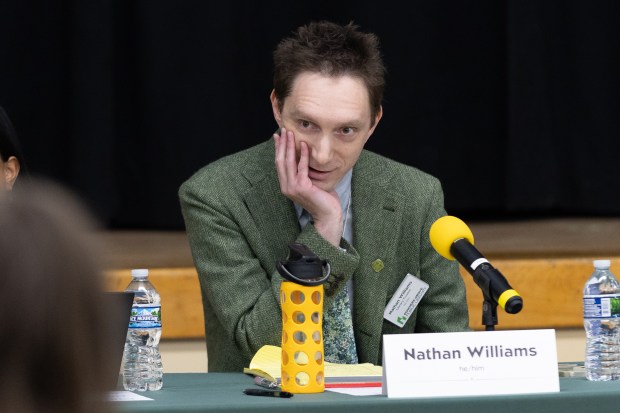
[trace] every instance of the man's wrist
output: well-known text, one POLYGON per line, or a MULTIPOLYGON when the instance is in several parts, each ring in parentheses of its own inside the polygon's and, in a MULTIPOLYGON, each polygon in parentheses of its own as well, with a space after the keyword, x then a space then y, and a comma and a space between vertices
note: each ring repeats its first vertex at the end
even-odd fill
POLYGON ((318 233, 329 242, 336 247, 340 247, 340 245, 342 234, 342 224, 332 224, 314 221, 313 225, 318 233))

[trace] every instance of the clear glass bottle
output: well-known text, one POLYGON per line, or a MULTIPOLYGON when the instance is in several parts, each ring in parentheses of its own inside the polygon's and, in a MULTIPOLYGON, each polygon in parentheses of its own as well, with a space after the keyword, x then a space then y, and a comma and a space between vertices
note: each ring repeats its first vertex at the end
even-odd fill
POLYGON ((129 326, 124 350, 122 371, 124 389, 130 391, 152 391, 161 389, 163 384, 163 367, 159 347, 159 343, 161 336, 161 307, 160 296, 153 285, 148 279, 148 269, 133 269, 132 274, 132 279, 125 291, 134 292, 134 301, 129 322, 129 326))
POLYGON ((587 380, 598 381, 619 380, 620 376, 620 285, 617 279, 610 271, 610 260, 593 260, 594 271, 585 284, 583 291, 583 306, 584 324, 586 335, 586 344, 585 365, 587 380))

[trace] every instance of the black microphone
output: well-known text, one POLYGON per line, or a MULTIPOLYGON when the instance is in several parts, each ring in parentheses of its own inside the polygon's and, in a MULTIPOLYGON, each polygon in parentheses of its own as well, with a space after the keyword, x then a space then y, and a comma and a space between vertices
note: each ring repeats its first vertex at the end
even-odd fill
POLYGON ((523 304, 522 298, 509 284, 505 277, 496 269, 491 264, 473 245, 474 241, 473 234, 467 225, 461 219, 451 216, 444 216, 435 221, 430 229, 429 235, 431 243, 436 251, 445 258, 452 260, 456 259, 473 277, 474 281, 481 289, 485 297, 500 305, 508 314, 515 314, 522 310, 523 304))

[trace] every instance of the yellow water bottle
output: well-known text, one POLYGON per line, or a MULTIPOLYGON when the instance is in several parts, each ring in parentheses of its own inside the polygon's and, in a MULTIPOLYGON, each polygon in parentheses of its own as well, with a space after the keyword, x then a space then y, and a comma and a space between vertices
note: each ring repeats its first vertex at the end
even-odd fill
POLYGON ((281 284, 280 295, 282 314, 282 346, 281 369, 281 386, 284 391, 295 393, 318 393, 324 391, 324 356, 322 326, 324 293, 323 284, 329 276, 330 268, 327 261, 323 261, 306 246, 298 243, 289 244, 290 253, 287 261, 277 263, 278 270, 284 279, 281 284))

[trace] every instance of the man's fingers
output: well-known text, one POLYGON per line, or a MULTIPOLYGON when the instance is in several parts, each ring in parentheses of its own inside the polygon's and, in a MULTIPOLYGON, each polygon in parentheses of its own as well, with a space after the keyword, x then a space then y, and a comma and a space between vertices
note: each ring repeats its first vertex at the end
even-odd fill
POLYGON ((313 186, 308 177, 310 149, 305 142, 300 142, 300 158, 297 160, 297 155, 295 137, 293 132, 282 128, 279 135, 274 133, 275 151, 275 162, 281 190, 282 194, 295 202, 302 204, 309 199, 313 190, 313 186))
POLYGON ((286 171, 288 175, 287 177, 291 183, 296 179, 297 175, 297 160, 294 134, 290 131, 286 131, 286 150, 285 159, 286 171))
POLYGON ((275 162, 281 190, 285 190, 287 183, 287 176, 285 159, 287 143, 286 134, 286 130, 282 127, 280 136, 276 133, 274 134, 275 148, 275 162))
POLYGON ((274 139, 276 143, 276 167, 280 183, 280 188, 285 196, 294 195, 297 190, 298 166, 295 144, 294 132, 281 128, 280 135, 274 134, 274 139))
POLYGON ((303 179, 307 178, 308 174, 309 156, 309 148, 305 142, 300 142, 300 157, 299 162, 297 167, 298 177, 303 179))
POLYGON ((284 161, 286 150, 285 152, 286 146, 286 129, 282 127, 279 134, 275 132, 273 136, 275 143, 275 153, 276 161, 284 161))

